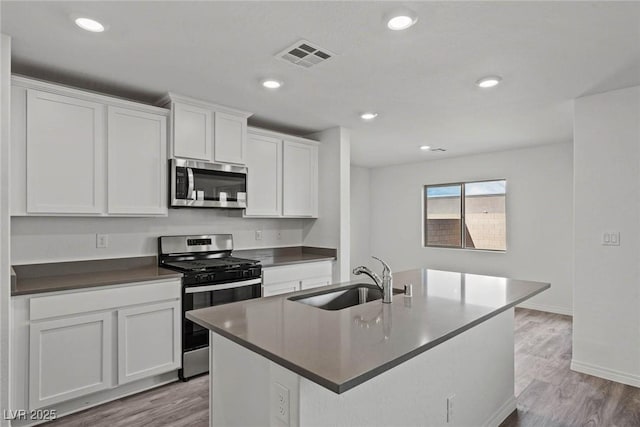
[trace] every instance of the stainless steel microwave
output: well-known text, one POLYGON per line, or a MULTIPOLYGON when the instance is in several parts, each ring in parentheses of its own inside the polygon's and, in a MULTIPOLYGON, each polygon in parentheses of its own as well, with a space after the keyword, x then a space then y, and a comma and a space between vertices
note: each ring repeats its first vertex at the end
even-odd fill
POLYGON ((201 161, 181 159, 170 159, 170 193, 171 207, 246 208, 247 197, 246 188, 247 168, 240 166, 212 163, 201 161))

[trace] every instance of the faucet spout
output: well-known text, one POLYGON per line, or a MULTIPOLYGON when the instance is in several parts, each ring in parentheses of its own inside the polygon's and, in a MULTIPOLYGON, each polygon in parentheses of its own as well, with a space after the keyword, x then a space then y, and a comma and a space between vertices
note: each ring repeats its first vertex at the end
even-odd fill
POLYGON ((370 277, 378 287, 382 290, 383 290, 382 283, 382 281, 378 275, 366 266, 359 266, 353 269, 353 274, 356 275, 364 274, 370 277))
POLYGON ((383 292, 383 303, 392 303, 392 295, 393 283, 392 272, 388 264, 379 258, 375 257, 371 257, 381 262, 383 265, 382 279, 374 272, 370 269, 364 266, 359 266, 353 269, 353 274, 356 275, 364 274, 370 277, 383 292))

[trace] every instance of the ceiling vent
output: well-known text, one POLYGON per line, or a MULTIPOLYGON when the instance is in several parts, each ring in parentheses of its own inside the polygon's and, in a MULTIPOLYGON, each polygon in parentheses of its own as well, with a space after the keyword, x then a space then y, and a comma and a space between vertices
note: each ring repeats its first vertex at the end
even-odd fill
POLYGON ((446 149, 442 148, 432 148, 428 151, 437 152, 443 152, 447 151, 446 149))
POLYGON ((336 55, 331 52, 305 40, 301 40, 280 52, 276 56, 277 58, 298 66, 305 68, 310 68, 328 60, 336 55))

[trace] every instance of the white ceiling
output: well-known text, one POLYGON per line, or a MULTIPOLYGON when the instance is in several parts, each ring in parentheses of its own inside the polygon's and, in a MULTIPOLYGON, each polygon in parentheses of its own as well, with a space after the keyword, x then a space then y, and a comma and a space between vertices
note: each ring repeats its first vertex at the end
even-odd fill
POLYGON ((402 2, 419 14, 418 24, 404 32, 392 32, 385 27, 383 16, 399 4, 392 2, 107 2, 15 2, 1 1, 1 31, 13 36, 13 71, 152 101, 168 90, 254 112, 253 124, 292 130, 302 134, 338 125, 352 129, 352 163, 367 166, 378 166, 572 140, 572 99, 582 95, 640 84, 640 2, 402 2), (313 69, 301 69, 272 56, 303 37, 339 55, 313 69), (109 26, 106 33, 94 34, 77 29, 70 18, 72 14, 91 16, 109 26), (473 83, 486 74, 501 74, 504 83, 493 90, 480 90, 473 83), (279 92, 266 91, 258 85, 260 78, 273 75, 286 83, 279 92), (358 113, 368 110, 380 112, 376 121, 364 123, 358 113), (448 149, 446 153, 423 153, 417 148, 424 144, 448 149))

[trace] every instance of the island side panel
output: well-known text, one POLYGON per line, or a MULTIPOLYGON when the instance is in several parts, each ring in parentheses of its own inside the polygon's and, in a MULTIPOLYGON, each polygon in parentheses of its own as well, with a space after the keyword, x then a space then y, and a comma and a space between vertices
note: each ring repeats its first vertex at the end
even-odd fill
POLYGON ((211 331, 210 334, 210 426, 227 427, 269 426, 270 408, 269 402, 270 382, 270 361, 263 357, 211 331))
POLYGON ((341 394, 337 394, 304 378, 233 342, 212 332, 211 337, 211 409, 210 426, 217 426, 337 426, 363 425, 374 426, 407 425, 438 426, 497 426, 515 409, 514 386, 514 311, 510 309, 415 357, 341 394), (288 413, 283 417, 276 414, 278 389, 277 383, 285 387, 289 396, 288 413), (452 417, 447 424, 447 398, 455 395, 452 417))
POLYGON ((512 308, 502 313, 342 394, 336 394, 304 378, 300 379, 300 395, 299 420, 300 426, 349 426, 356 425, 379 426, 406 426, 410 425, 431 426, 498 426, 516 407, 514 392, 514 313, 512 308), (447 398, 454 396, 451 418, 447 421, 447 398))

